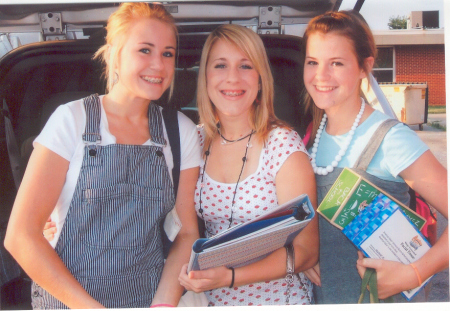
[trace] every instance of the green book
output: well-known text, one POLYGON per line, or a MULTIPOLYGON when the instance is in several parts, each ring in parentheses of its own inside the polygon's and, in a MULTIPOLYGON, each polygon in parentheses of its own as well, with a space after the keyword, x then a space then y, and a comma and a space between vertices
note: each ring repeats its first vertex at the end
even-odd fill
POLYGON ((426 221, 425 219, 377 187, 361 176, 350 169, 345 167, 317 209, 318 212, 335 226, 342 230, 348 224, 368 205, 369 205, 378 194, 383 193, 400 206, 412 223, 416 225, 420 231, 426 221))

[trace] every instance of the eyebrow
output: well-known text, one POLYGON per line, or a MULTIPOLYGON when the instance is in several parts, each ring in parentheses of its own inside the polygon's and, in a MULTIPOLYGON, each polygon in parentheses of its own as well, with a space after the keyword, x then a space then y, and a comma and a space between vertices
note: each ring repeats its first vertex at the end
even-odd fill
MULTIPOLYGON (((344 57, 333 57, 328 60, 346 60, 346 58, 344 57)), ((316 59, 316 57, 307 55, 305 55, 305 58, 316 59)))
MULTIPOLYGON (((228 61, 227 58, 221 57, 217 58, 210 61, 228 61)), ((252 62, 247 58, 243 58, 239 60, 242 61, 240 62, 247 61, 252 62)))
MULTIPOLYGON (((147 45, 151 47, 155 47, 156 46, 152 43, 146 42, 142 42, 139 44, 142 44, 147 45)), ((176 48, 172 46, 166 46, 165 49, 171 49, 176 50, 176 48)))

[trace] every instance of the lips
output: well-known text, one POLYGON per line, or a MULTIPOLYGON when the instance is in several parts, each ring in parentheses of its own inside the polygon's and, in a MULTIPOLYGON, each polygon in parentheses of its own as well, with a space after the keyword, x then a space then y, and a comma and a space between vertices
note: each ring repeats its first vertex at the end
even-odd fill
POLYGON ((332 91, 338 87, 332 86, 321 86, 315 85, 316 90, 322 92, 327 92, 332 91))
POLYGON ((161 84, 163 80, 161 77, 156 77, 142 76, 142 79, 150 83, 155 84, 161 84))
POLYGON ((246 93, 245 92, 244 90, 234 91, 224 90, 222 91, 221 92, 221 93, 227 96, 235 97, 240 96, 246 93))

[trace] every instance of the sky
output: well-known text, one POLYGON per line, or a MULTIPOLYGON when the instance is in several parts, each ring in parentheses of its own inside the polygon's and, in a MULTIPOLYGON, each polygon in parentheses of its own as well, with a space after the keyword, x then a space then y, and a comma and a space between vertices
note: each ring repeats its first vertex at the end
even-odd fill
MULTIPOLYGON (((450 2, 450 0, 365 0, 360 12, 364 17, 372 30, 388 30, 389 17, 395 16, 393 17, 402 16, 409 16, 412 11, 440 11, 439 16, 440 28, 444 27, 444 2, 450 2)), ((343 0, 340 9, 352 9, 357 0, 343 0)))

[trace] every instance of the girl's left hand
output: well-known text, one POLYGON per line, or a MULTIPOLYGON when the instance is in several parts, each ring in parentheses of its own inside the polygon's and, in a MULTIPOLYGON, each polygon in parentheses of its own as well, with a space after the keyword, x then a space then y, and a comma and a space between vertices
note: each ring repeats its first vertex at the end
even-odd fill
POLYGON ((200 271, 190 271, 188 275, 187 270, 188 264, 183 265, 183 266, 178 279, 181 285, 185 287, 187 291, 188 290, 198 293, 217 288, 223 287, 227 287, 231 284, 231 280, 232 274, 231 270, 223 266, 200 271))
POLYGON ((356 266, 359 274, 363 278, 366 268, 374 268, 377 273, 377 285, 379 298, 384 299, 399 293, 405 290, 409 290, 418 286, 419 282, 413 268, 408 265, 393 261, 379 259, 365 258, 362 252, 358 250, 358 258, 356 266))

